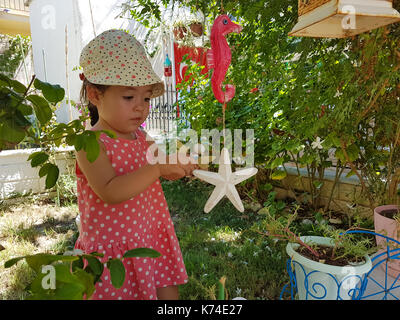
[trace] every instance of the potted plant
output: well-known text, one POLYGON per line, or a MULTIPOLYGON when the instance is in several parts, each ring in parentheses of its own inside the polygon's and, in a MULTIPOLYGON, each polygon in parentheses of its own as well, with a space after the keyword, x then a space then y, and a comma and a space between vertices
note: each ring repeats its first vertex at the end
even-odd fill
MULTIPOLYGON (((374 213, 374 222, 375 232, 386 236, 398 241, 400 240, 400 207, 396 205, 383 205, 375 208, 374 213)), ((387 272, 391 277, 396 278, 400 273, 400 257, 397 257, 397 259, 393 259, 387 263, 387 272)), ((378 253, 382 253, 388 250, 388 246, 391 247, 391 243, 388 243, 386 239, 381 237, 376 236, 376 240, 377 244, 380 249, 378 253)), ((386 264, 381 264, 381 267, 386 269, 386 264)))
POLYGON ((202 35, 203 35, 204 30, 202 22, 198 20, 193 20, 189 22, 189 27, 193 36, 198 37, 199 37, 202 35))
POLYGON ((297 215, 298 206, 293 214, 288 217, 284 216, 276 217, 267 212, 264 224, 268 236, 273 239, 288 241, 286 251, 290 258, 289 271, 291 278, 295 279, 299 300, 349 300, 358 298, 361 293, 357 286, 363 281, 363 276, 371 270, 372 264, 369 254, 375 251, 370 238, 361 238, 354 234, 349 234, 341 230, 336 230, 322 224, 320 226, 320 231, 323 236, 300 236, 295 234, 290 227, 297 215))

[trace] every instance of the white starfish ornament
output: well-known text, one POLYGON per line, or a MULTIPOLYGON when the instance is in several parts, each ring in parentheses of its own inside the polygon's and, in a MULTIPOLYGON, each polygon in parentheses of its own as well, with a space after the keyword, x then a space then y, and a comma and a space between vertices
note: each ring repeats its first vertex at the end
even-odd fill
POLYGON ((223 148, 220 156, 218 173, 200 170, 194 170, 192 174, 200 179, 216 186, 210 197, 204 207, 204 212, 207 213, 211 211, 225 195, 226 195, 239 212, 244 212, 244 207, 237 191, 234 185, 246 180, 256 174, 258 170, 257 168, 249 168, 238 170, 232 173, 231 164, 229 156, 229 151, 225 148, 223 148))

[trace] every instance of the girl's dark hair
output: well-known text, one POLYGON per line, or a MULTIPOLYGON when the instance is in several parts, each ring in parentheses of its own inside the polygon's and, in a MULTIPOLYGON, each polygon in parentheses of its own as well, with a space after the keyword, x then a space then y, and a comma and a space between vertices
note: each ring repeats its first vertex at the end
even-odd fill
POLYGON ((89 114, 91 121, 91 126, 94 126, 97 122, 99 120, 99 116, 98 112, 97 107, 90 102, 87 96, 87 86, 92 86, 99 90, 102 94, 103 93, 107 90, 109 86, 108 85, 104 85, 94 84, 90 82, 85 78, 84 78, 82 86, 80 93, 80 98, 82 105, 87 105, 89 110, 89 114))

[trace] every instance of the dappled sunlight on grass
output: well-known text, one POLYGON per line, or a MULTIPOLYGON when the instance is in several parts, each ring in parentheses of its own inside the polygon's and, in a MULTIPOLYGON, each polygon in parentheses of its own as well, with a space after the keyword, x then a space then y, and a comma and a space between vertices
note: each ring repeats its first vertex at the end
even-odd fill
POLYGON ((240 236, 240 232, 235 231, 233 230, 228 226, 223 226, 221 227, 210 234, 210 240, 213 241, 231 242, 237 240, 240 236))
POLYGON ((4 269, 4 262, 10 259, 18 256, 31 255, 39 253, 58 253, 63 252, 72 247, 77 236, 77 229, 75 223, 75 218, 78 213, 76 205, 65 207, 58 207, 53 204, 45 204, 33 203, 27 198, 21 203, 7 207, 3 206, 0 212, 0 243, 5 249, 0 252, 0 299, 7 300, 17 300, 25 298, 28 294, 26 288, 34 278, 34 271, 27 264, 24 259, 9 269, 4 269))

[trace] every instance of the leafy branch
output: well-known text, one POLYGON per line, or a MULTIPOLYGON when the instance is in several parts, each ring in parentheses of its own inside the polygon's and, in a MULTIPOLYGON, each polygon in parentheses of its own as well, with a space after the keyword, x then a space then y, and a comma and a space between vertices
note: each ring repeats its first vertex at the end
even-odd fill
POLYGON ((125 268, 123 264, 123 260, 136 257, 158 258, 162 255, 153 249, 145 248, 136 248, 125 252, 122 259, 116 258, 109 258, 105 262, 100 260, 105 256, 101 253, 93 252, 90 254, 85 254, 80 250, 74 250, 74 252, 67 252, 62 255, 57 255, 42 253, 32 255, 17 257, 9 260, 4 263, 4 268, 10 268, 21 260, 25 259, 30 268, 34 270, 36 275, 30 286, 30 293, 29 300, 75 300, 90 299, 95 291, 95 286, 100 280, 104 270, 104 262, 110 271, 111 281, 112 285, 117 289, 121 288, 125 281, 125 268), (52 270, 56 273, 47 275, 48 270, 52 270), (70 255, 71 253, 76 255, 70 255))
POLYGON ((45 185, 48 190, 55 185, 59 176, 59 169, 52 159, 52 150, 63 144, 74 147, 76 151, 85 150, 87 154, 87 158, 91 163, 98 157, 100 150, 98 142, 99 137, 102 132, 114 138, 116 134, 110 131, 97 131, 85 130, 84 124, 88 116, 83 116, 66 124, 55 122, 55 106, 64 99, 65 91, 62 87, 41 81, 34 76, 27 88, 23 84, 4 75, 0 75, 0 151, 7 148, 11 148, 23 141, 27 141, 40 146, 42 150, 31 154, 28 159, 33 167, 39 167, 39 177, 46 177, 45 185))

